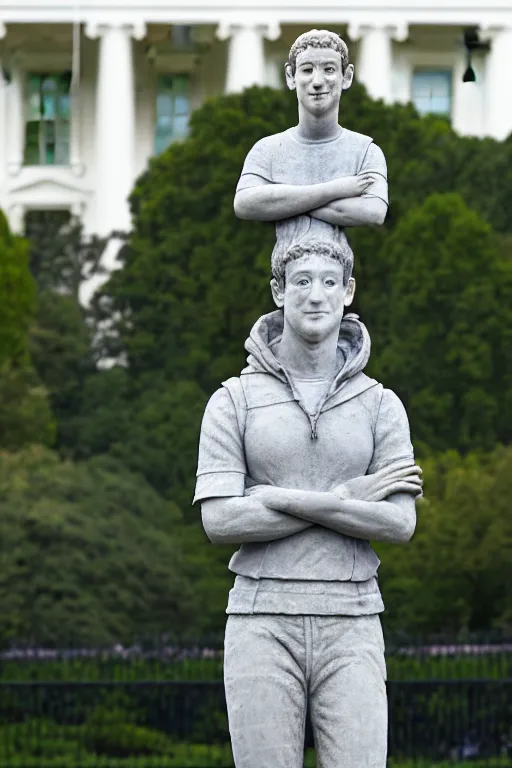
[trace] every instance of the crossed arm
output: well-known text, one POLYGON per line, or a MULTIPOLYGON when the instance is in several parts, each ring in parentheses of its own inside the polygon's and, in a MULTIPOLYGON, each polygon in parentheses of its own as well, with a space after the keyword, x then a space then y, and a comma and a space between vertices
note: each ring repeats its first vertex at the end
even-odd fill
POLYGON ((379 198, 364 194, 375 178, 371 173, 365 172, 355 176, 348 176, 317 184, 297 185, 269 183, 262 179, 255 180, 255 186, 239 190, 235 196, 234 206, 235 214, 242 219, 264 221, 275 221, 304 214, 340 227, 368 224, 381 225, 384 221, 387 209, 386 203, 379 198))
POLYGON ((246 490, 246 495, 242 497, 216 498, 204 500, 201 507, 204 528, 212 543, 245 543, 277 540, 299 532, 313 525, 320 525, 349 536, 370 540, 400 543, 408 541, 413 535, 416 522, 415 499, 421 492, 421 469, 409 461, 402 461, 379 472, 349 481, 326 492, 305 491, 267 486, 255 486, 246 490))

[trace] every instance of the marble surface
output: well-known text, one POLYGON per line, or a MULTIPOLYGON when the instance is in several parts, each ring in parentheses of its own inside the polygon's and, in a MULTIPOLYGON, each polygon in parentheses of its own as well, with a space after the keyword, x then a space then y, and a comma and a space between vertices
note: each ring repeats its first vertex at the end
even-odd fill
POLYGON ((299 216, 307 217, 311 236, 316 236, 315 229, 318 223, 338 227, 383 224, 386 215, 388 202, 387 172, 385 156, 372 138, 343 127, 339 122, 341 95, 352 83, 355 68, 348 61, 347 45, 334 33, 314 30, 299 38, 292 47, 286 67, 286 77, 289 88, 296 91, 298 103, 298 124, 281 133, 266 137, 257 142, 247 155, 235 195, 234 206, 236 215, 243 219, 279 221, 299 216))
POLYGON ((247 366, 217 390, 207 404, 201 428, 195 502, 200 502, 204 530, 213 543, 239 545, 228 566, 237 577, 229 598, 225 654, 226 699, 236 768, 300 768, 306 706, 310 708, 319 761, 324 768, 373 764, 385 768, 387 723, 384 648, 379 615, 384 609, 377 578, 379 560, 370 542, 407 543, 413 534, 416 522, 415 502, 422 489, 421 470, 415 463, 406 412, 398 397, 364 372, 371 350, 369 333, 357 315, 349 312, 356 288, 352 274, 354 255, 344 232, 348 225, 381 224, 387 208, 386 160, 371 138, 342 128, 338 123, 340 96, 350 85, 354 74, 346 45, 333 33, 314 30, 295 41, 286 68, 288 85, 298 92, 299 126, 259 141, 247 155, 235 196, 235 213, 242 218, 276 221, 276 242, 271 258, 271 290, 276 309, 256 322, 246 342, 247 366))

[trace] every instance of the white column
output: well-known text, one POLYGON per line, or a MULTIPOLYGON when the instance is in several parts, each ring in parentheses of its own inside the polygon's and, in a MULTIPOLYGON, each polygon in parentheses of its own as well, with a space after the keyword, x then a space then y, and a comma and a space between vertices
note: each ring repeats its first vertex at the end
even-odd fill
POLYGON ((277 40, 280 36, 280 25, 276 22, 261 24, 247 24, 222 22, 217 29, 217 37, 222 40, 229 39, 227 71, 225 93, 237 93, 253 85, 266 86, 266 71, 264 47, 264 39, 277 40))
MULTIPOLYGON (((100 37, 96 107, 96 207, 96 232, 100 235, 109 235, 113 230, 128 231, 131 225, 128 198, 134 182, 135 156, 135 101, 132 44, 132 36, 141 39, 145 36, 145 29, 129 25, 117 26, 89 25, 86 31, 88 37, 100 37)), ((116 265, 104 265, 110 268, 116 265)))
POLYGON ((82 160, 82 109, 81 94, 83 85, 82 81, 81 62, 81 36, 82 34, 81 25, 73 24, 73 36, 72 79, 70 88, 71 108, 70 149, 70 163, 72 171, 75 176, 82 176, 86 170, 82 160))
POLYGON ((6 212, 11 232, 18 235, 24 235, 24 225, 25 211, 22 205, 18 204, 14 204, 9 206, 6 212))
POLYGON ((408 37, 407 25, 403 24, 380 26, 373 26, 361 24, 350 24, 348 30, 349 37, 353 40, 359 40, 359 48, 355 68, 355 78, 365 86, 371 98, 384 100, 385 103, 391 103, 393 99, 392 85, 393 69, 392 40, 403 41, 408 37))
POLYGON ((480 53, 473 54, 472 64, 476 77, 476 82, 463 82, 463 76, 467 66, 467 58, 465 53, 461 52, 457 58, 453 73, 453 86, 452 127, 459 135, 480 137, 484 136, 485 108, 483 98, 485 91, 484 83, 483 62, 480 53))
POLYGON ((497 30, 490 30, 483 35, 490 40, 491 48, 487 57, 485 82, 486 94, 486 122, 485 131, 487 135, 499 140, 504 140, 512 131, 512 102, 510 80, 512 69, 512 28, 505 28, 497 30))
POLYGON ((24 75, 23 71, 17 62, 13 62, 10 69, 11 83, 6 87, 7 105, 7 146, 6 150, 7 160, 7 168, 9 175, 14 176, 19 174, 23 165, 24 157, 25 128, 24 107, 24 75))

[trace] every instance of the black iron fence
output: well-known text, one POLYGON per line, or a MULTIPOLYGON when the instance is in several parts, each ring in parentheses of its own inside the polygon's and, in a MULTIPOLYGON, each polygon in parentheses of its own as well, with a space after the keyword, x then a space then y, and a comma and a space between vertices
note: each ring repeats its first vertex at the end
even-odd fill
MULTIPOLYGON (((0 768, 85 768, 92 765, 113 768, 229 768, 232 764, 222 678, 222 654, 219 645, 181 647, 166 645, 166 650, 119 649, 110 652, 88 649, 59 651, 12 648, 0 656, 0 768)), ((512 766, 512 644, 393 644, 388 641, 389 757, 392 766, 432 765, 446 762, 493 766, 512 766)), ((311 728, 307 725, 305 761, 307 768, 315 766, 311 728)))
MULTIPOLYGON (((222 680, 223 653, 221 637, 198 643, 172 641, 164 637, 140 639, 130 645, 98 646, 55 648, 39 646, 35 643, 15 644, 0 650, 0 681, 35 681, 134 682, 140 680, 208 681, 222 680)), ((512 678, 512 636, 496 633, 492 635, 470 635, 462 639, 439 635, 430 639, 392 636, 386 636, 386 658, 388 679, 393 681, 414 680, 500 679, 512 678)))
MULTIPOLYGON (((158 759, 164 766, 232 766, 223 687, 221 682, 138 681, 131 683, 43 683, 39 682, 5 683, 0 684, 0 766, 19 766, 22 757, 26 766, 63 764, 69 767, 88 764, 91 760, 107 765, 116 760, 137 759, 137 765, 141 760, 158 759)), ((457 681, 388 682, 390 724, 389 737, 389 758, 400 765, 422 760, 437 763, 442 761, 491 760, 512 761, 512 680, 467 680, 457 681)), ((306 748, 313 748, 311 729, 307 727, 306 748)))

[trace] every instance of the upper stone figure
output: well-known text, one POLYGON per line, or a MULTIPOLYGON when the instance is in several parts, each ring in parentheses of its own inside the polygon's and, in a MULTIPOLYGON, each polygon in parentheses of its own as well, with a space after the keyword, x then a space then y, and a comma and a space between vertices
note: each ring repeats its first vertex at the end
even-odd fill
POLYGON ((236 191, 234 206, 236 215, 242 219, 268 221, 276 221, 277 240, 295 241, 304 235, 322 237, 334 226, 380 225, 384 222, 388 204, 387 170, 384 153, 369 137, 338 125, 341 93, 351 87, 355 68, 350 64, 347 45, 336 33, 314 29, 300 36, 292 46, 285 68, 288 87, 297 91, 299 124, 283 132, 266 137, 257 142, 247 155, 236 191))

